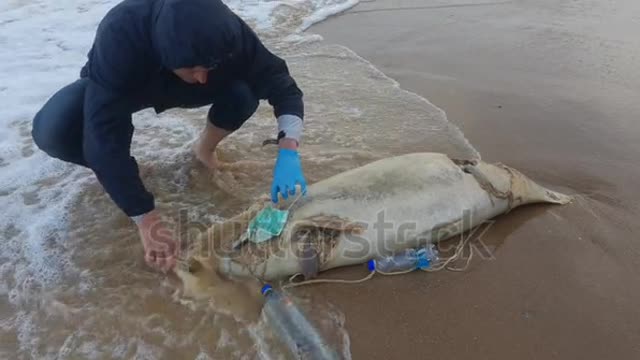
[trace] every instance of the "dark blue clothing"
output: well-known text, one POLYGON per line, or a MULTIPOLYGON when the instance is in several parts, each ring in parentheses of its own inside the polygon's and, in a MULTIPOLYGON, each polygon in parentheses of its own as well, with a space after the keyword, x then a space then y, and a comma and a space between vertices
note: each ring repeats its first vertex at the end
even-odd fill
POLYGON ((99 25, 94 43, 81 73, 82 79, 64 88, 52 97, 34 119, 33 137, 37 145, 52 156, 90 167, 116 204, 129 216, 142 214, 154 209, 153 197, 143 186, 134 157, 129 156, 133 129, 131 114, 143 108, 154 107, 158 113, 171 107, 192 107, 213 104, 209 118, 215 125, 230 130, 235 130, 254 113, 259 99, 266 99, 273 106, 275 115, 291 114, 303 117, 302 93, 290 75, 284 61, 267 50, 252 30, 219 0, 125 0, 110 11, 99 25), (207 85, 194 85, 185 83, 172 73, 172 69, 205 65, 210 70, 207 85))

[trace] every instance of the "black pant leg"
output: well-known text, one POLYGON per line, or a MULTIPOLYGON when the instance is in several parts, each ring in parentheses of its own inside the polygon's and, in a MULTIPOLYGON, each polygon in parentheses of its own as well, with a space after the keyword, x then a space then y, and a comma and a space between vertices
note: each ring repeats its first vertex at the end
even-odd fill
POLYGON ((259 100, 253 92, 249 85, 243 81, 237 80, 231 82, 214 94, 213 105, 210 110, 208 116, 211 123, 217 127, 230 131, 234 131, 241 127, 255 112, 259 104, 259 100))
POLYGON ((210 76, 207 84, 189 84, 183 81, 173 74, 169 74, 165 81, 165 88, 164 93, 158 100, 154 101, 154 107, 158 113, 170 108, 194 108, 212 104, 208 117, 210 122, 216 126, 231 131, 236 130, 248 119, 254 114, 259 104, 259 100, 246 81, 229 79, 218 74, 210 76))
POLYGON ((50 98, 36 115, 33 121, 32 136, 36 145, 50 156, 69 162, 84 166, 87 166, 83 156, 82 146, 83 142, 83 108, 85 91, 88 79, 80 79, 61 89, 50 98))

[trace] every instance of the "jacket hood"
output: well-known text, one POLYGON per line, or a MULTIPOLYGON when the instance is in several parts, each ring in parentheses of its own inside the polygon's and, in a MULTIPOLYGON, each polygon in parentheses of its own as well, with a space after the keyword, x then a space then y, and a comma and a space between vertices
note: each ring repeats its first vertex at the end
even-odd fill
POLYGON ((202 66, 209 68, 215 68, 228 57, 232 56, 238 40, 241 29, 240 19, 223 3, 219 0, 160 0, 156 11, 152 32, 154 48, 158 55, 162 66, 169 69, 175 69, 187 67, 202 66))

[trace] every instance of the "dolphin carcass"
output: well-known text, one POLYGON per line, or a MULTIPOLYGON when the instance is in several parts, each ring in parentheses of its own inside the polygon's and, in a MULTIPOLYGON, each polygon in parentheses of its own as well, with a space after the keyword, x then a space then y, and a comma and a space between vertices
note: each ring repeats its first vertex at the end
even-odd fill
MULTIPOLYGON (((480 161, 457 161, 439 153, 414 153, 379 160, 320 181, 308 187, 307 195, 278 203, 278 209, 289 209, 288 221, 281 234, 267 242, 260 243, 242 242, 249 223, 262 209, 272 205, 268 198, 262 198, 237 216, 213 226, 192 245, 185 257, 189 270, 208 269, 230 276, 251 277, 263 280, 273 280, 300 273, 309 278, 318 272, 338 267, 363 263, 371 259, 408 248, 414 248, 446 239, 462 233, 514 208, 529 203, 567 204, 571 198, 538 185, 518 171, 501 164, 490 164, 480 161)), ((184 266, 177 269, 178 275, 187 270, 184 266)))

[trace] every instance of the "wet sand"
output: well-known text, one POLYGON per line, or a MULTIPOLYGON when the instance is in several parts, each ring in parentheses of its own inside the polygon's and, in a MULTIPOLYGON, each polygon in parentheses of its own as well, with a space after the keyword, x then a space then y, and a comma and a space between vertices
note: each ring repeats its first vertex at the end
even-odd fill
MULTIPOLYGON (((381 0, 362 3, 348 12, 315 26, 311 31, 322 34, 326 40, 348 46, 400 83, 402 87, 421 95, 445 110, 487 161, 503 161, 548 186, 576 195, 576 200, 566 207, 530 206, 498 218, 481 239, 492 251, 493 259, 475 259, 467 273, 411 274, 403 277, 377 278, 362 285, 325 285, 303 290, 312 296, 332 302, 344 311, 354 359, 370 358, 381 359, 422 358, 562 359, 637 358, 640 354, 640 270, 639 216, 637 180, 640 176, 639 146, 640 88, 640 38, 640 3, 633 0, 610 2, 586 1, 407 1, 381 0)), ((338 270, 339 277, 361 276, 363 268, 338 270)))

